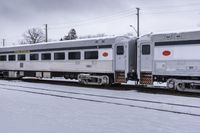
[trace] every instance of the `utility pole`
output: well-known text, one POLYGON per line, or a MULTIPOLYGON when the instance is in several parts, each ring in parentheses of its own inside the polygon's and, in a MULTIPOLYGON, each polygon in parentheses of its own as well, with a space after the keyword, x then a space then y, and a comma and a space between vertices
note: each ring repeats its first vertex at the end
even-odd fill
POLYGON ((137 15, 136 13, 137 17, 137 37, 141 36, 140 35, 140 19, 139 21, 140 17, 140 8, 137 7, 136 10, 137 8, 137 15))
POLYGON ((5 39, 3 39, 3 48, 5 45, 5 39))
POLYGON ((48 42, 48 26, 49 25, 45 24, 45 41, 48 42))

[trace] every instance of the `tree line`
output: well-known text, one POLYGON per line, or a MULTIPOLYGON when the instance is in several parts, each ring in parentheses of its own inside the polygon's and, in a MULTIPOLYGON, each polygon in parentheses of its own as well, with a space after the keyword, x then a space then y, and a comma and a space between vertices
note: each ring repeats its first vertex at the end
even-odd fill
MULTIPOLYGON (((30 28, 32 29, 28 29, 23 35, 23 40, 20 41, 20 44, 32 44, 44 42, 46 41, 45 35, 44 31, 40 28, 30 28)), ((70 29, 67 35, 63 36, 60 40, 60 41, 69 40, 74 40, 78 38, 76 30, 73 28, 71 29, 70 29)), ((109 36, 103 33, 100 34, 92 35, 79 36, 81 37, 79 37, 80 39, 89 38, 104 37, 109 36)), ((126 34, 124 35, 126 36, 133 36, 133 33, 128 33, 126 34)))
MULTIPOLYGON (((40 28, 30 28, 32 29, 28 29, 23 35, 23 40, 20 41, 20 44, 33 44, 38 43, 45 42, 46 38, 45 37, 44 31, 40 28)), ((76 35, 76 31, 73 27, 68 33, 68 34, 64 36, 64 37, 60 39, 60 41, 67 40, 73 40, 78 38, 77 33, 76 35)))

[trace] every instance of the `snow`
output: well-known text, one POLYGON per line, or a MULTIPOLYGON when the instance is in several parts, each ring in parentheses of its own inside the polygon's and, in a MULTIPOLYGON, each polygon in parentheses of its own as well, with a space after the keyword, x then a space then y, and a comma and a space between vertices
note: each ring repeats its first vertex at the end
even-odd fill
POLYGON ((86 95, 64 94, 60 92, 50 92, 31 89, 32 88, 46 88, 44 89, 90 94, 103 95, 128 98, 136 98, 146 100, 151 100, 163 102, 200 106, 200 99, 196 98, 155 94, 149 94, 138 92, 133 90, 127 91, 103 90, 99 89, 75 87, 70 86, 28 83, 20 81, 4 81, 0 80, 0 132, 5 133, 67 133, 65 132, 74 133, 150 133, 199 133, 200 127, 200 117, 174 113, 130 107, 104 103, 100 103, 75 99, 54 97, 53 96, 34 94, 2 89, 3 88, 22 90, 27 90, 37 92, 41 92, 60 95, 69 96, 80 98, 91 99, 114 102, 138 105, 157 108, 183 111, 200 114, 200 110, 192 108, 193 109, 164 105, 157 105, 148 103, 136 102, 132 102, 124 100, 95 97, 88 96, 86 95), (16 84, 16 87, 12 86, 16 84), (29 86, 30 88, 24 88, 29 86))

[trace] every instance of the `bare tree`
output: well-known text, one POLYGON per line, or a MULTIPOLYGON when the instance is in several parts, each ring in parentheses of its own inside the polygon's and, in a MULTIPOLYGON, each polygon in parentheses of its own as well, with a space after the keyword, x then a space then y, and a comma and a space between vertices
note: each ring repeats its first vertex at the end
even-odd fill
POLYGON ((28 29, 23 35, 24 39, 19 43, 23 44, 33 44, 43 42, 45 41, 45 35, 42 29, 38 28, 31 28, 33 29, 28 29))

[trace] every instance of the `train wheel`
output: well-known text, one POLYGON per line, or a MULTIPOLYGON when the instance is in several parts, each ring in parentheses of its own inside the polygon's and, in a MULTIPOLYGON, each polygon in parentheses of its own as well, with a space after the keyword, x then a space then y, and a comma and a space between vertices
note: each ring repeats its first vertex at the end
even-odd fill
POLYGON ((176 89, 178 91, 185 91, 186 87, 185 89, 185 84, 181 82, 179 82, 178 84, 177 82, 176 89))
POLYGON ((167 88, 175 90, 176 89, 175 80, 173 79, 168 79, 167 82, 167 88))

